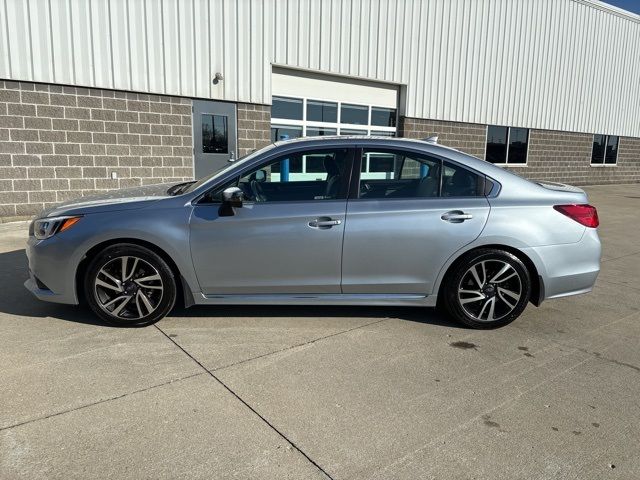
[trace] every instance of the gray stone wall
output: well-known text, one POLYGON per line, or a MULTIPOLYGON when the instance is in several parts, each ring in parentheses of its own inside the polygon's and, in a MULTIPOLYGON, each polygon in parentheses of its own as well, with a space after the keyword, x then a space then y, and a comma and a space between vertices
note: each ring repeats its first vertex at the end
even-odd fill
MULTIPOLYGON (((524 177, 537 180, 546 180, 581 185, 640 182, 640 138, 620 137, 618 161, 616 166, 590 166, 593 135, 589 134, 531 129, 529 133, 529 147, 526 166, 505 167, 524 177)), ((405 117, 401 119, 398 130, 399 136, 414 138, 426 138, 433 135, 438 135, 440 144, 452 147, 480 158, 484 158, 486 143, 486 125, 449 122, 405 117)))
POLYGON ((591 157, 593 138, 592 134, 539 130, 530 130, 527 166, 521 167, 508 167, 515 172, 530 179, 553 181, 581 185, 621 183, 631 183, 640 182, 640 138, 620 137, 619 142, 618 163, 613 166, 591 166, 591 157))
POLYGON ((0 218, 29 216, 52 204, 96 192, 139 185, 193 179, 191 111, 191 99, 21 82, 0 81, 0 218))
POLYGON ((238 153, 239 157, 246 155, 252 151, 267 145, 271 142, 270 126, 271 116, 271 107, 266 105, 239 103, 237 107, 238 135, 238 153))
POLYGON ((451 122, 405 117, 401 117, 398 128, 398 136, 410 138, 416 138, 423 139, 434 135, 438 135, 438 143, 454 148, 479 158, 484 158, 486 143, 486 125, 465 123, 451 122))

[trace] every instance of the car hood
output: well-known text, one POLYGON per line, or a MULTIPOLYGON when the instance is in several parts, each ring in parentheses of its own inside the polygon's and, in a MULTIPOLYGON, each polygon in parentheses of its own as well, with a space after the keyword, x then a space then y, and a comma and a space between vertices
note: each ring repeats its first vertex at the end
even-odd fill
POLYGON ((143 207, 149 204, 170 196, 167 192, 169 188, 178 183, 167 183, 163 184, 159 184, 115 190, 100 194, 91 195, 61 203, 43 211, 39 217, 49 217, 61 215, 76 214, 85 214, 121 210, 129 210, 143 207))

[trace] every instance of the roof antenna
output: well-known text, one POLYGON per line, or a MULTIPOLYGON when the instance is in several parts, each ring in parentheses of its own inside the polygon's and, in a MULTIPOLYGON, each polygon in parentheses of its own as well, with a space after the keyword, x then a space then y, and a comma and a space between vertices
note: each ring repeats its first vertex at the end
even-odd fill
POLYGON ((428 143, 437 144, 438 142, 438 135, 433 135, 426 138, 422 140, 426 142, 428 143))

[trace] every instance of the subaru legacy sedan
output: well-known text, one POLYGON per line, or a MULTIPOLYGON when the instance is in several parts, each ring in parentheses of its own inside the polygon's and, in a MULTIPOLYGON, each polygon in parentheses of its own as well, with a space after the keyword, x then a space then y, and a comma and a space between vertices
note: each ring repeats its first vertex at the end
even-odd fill
POLYGON ((232 304, 438 306, 459 322, 473 328, 494 328, 515 320, 530 302, 537 306, 544 300, 590 292, 598 275, 601 247, 597 232, 598 214, 581 189, 561 184, 532 182, 482 160, 429 141, 380 137, 322 137, 278 142, 253 153, 210 176, 194 182, 126 189, 64 203, 41 213, 31 224, 27 251, 31 278, 24 284, 38 299, 72 305, 85 301, 97 316, 109 323, 126 326, 147 326, 166 316, 178 301, 186 306, 232 304))

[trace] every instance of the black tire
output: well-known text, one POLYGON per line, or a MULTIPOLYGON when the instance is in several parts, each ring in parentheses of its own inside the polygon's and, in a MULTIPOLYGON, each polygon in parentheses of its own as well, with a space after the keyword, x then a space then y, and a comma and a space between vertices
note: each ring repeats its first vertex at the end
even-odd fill
POLYGON ((500 327, 510 323, 520 316, 526 307, 531 294, 531 279, 527 268, 518 257, 509 252, 499 249, 487 248, 472 251, 455 263, 447 274, 442 286, 442 305, 449 316, 467 326, 477 329, 490 329, 500 327), (502 276, 496 274, 504 269, 502 276), (514 293, 518 294, 517 301, 514 293), (475 274, 471 270, 473 266, 475 274))
POLYGON ((97 254, 91 261, 86 271, 84 282, 84 294, 88 305, 97 316, 111 325, 131 327, 141 327, 154 324, 168 314, 175 304, 177 293, 176 281, 170 267, 158 254, 147 248, 138 245, 122 243, 109 246, 97 254), (131 278, 124 282, 122 274, 123 257, 128 257, 124 261, 126 272, 131 272, 131 278), (111 313, 119 307, 121 302, 124 306, 115 315, 111 313), (105 283, 112 286, 108 288, 102 287, 105 283), (115 280, 110 279, 107 275, 111 275, 115 280), (95 284, 100 280, 100 285, 95 284))

